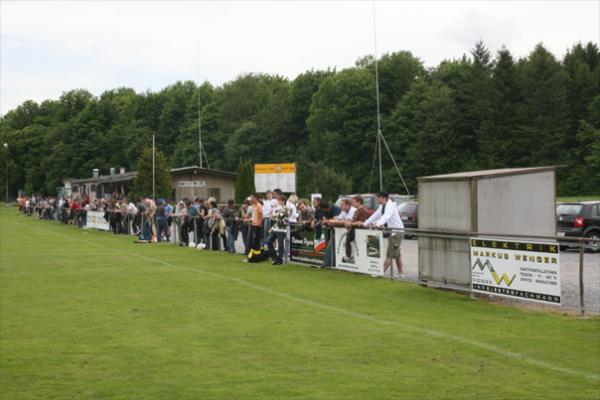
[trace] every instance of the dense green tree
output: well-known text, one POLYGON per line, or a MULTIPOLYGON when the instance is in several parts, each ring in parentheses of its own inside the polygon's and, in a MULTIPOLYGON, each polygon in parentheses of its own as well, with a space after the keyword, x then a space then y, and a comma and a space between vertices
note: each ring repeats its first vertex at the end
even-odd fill
MULTIPOLYGON (((110 89, 97 96, 81 89, 66 91, 57 99, 40 102, 27 101, 0 117, 0 143, 9 143, 10 192, 14 195, 22 188, 53 195, 66 178, 88 177, 94 167, 106 172, 111 167, 124 167, 129 170, 139 169, 144 149, 150 146, 155 134, 157 147, 173 167, 199 164, 198 127, 201 119, 204 147, 208 161, 203 166, 234 171, 242 158, 252 167, 253 162, 297 162, 298 192, 306 195, 321 185, 313 173, 317 169, 329 177, 336 176, 345 182, 338 191, 370 191, 378 189, 377 165, 374 159, 377 131, 374 58, 368 55, 359 59, 353 67, 342 70, 306 71, 291 81, 281 76, 262 74, 244 74, 216 88, 206 81, 199 86, 190 81, 180 81, 159 91, 137 93, 129 88, 110 89)), ((540 44, 525 58, 515 61, 508 50, 503 48, 494 57, 482 42, 478 42, 469 54, 428 69, 411 53, 402 51, 385 54, 378 60, 381 103, 382 131, 410 189, 414 192, 418 176, 462 170, 542 165, 565 165, 559 170, 558 189, 559 194, 600 193, 598 182, 598 96, 600 92, 600 52, 596 43, 576 43, 559 61, 540 44)), ((404 192, 404 187, 383 145, 383 187, 390 192, 404 192)), ((0 159, 4 167, 6 152, 1 152, 0 159)), ((5 174, 0 174, 0 185, 4 185, 5 174)))
POLYGON ((238 167, 235 185, 235 200, 237 204, 241 204, 246 198, 255 192, 254 175, 253 163, 247 160, 240 159, 238 167))
POLYGON ((292 83, 291 89, 289 109, 290 129, 288 130, 289 134, 287 141, 290 159, 295 160, 299 158, 304 146, 307 142, 309 137, 309 132, 307 124, 307 120, 309 116, 310 107, 314 95, 318 90, 323 80, 334 73, 334 71, 312 71, 312 70, 299 75, 292 83))
MULTIPOLYGON (((416 177, 464 170, 469 159, 464 157, 464 150, 457 131, 459 124, 459 112, 453 100, 453 94, 451 88, 438 81, 431 83, 421 80, 413 85, 411 89, 401 101, 391 119, 388 130, 396 133, 392 147, 402 149, 402 153, 396 153, 410 190, 415 194, 416 188, 416 177)), ((387 191, 402 192, 403 187, 395 171, 388 168, 387 181, 387 191)))
POLYGON ((318 91, 314 95, 307 124, 310 132, 309 143, 310 159, 314 161, 321 160, 326 160, 329 166, 335 170, 343 173, 351 178, 354 190, 360 191, 366 189, 365 165, 370 165, 372 144, 376 139, 377 132, 376 123, 375 90, 373 77, 369 70, 362 68, 345 70, 330 76, 323 81, 318 91))
POLYGON ((520 109, 524 124, 520 129, 517 144, 528 151, 519 162, 522 166, 545 165, 556 165, 565 161, 567 154, 565 150, 568 134, 568 113, 566 85, 566 74, 552 54, 539 43, 535 49, 522 64, 524 102, 520 109))
POLYGON ((477 134, 481 168, 516 167, 523 158, 525 149, 518 145, 519 128, 522 124, 519 120, 519 108, 523 101, 518 69, 510 52, 506 49, 501 49, 498 54, 493 66, 488 98, 489 106, 482 115, 482 121, 477 134))
POLYGON ((308 197, 312 193, 321 193, 324 199, 335 201, 338 195, 351 193, 352 187, 352 182, 345 174, 337 172, 332 168, 328 166, 326 162, 322 161, 315 162, 308 171, 308 179, 304 182, 302 182, 298 192, 302 195, 308 197))
POLYGON ((133 182, 131 197, 135 198, 143 196, 151 196, 155 194, 155 198, 170 198, 172 189, 171 186, 171 175, 169 165, 165 156, 160 150, 156 150, 154 156, 154 175, 153 172, 153 152, 151 147, 147 147, 143 151, 141 156, 137 163, 138 173, 133 182))

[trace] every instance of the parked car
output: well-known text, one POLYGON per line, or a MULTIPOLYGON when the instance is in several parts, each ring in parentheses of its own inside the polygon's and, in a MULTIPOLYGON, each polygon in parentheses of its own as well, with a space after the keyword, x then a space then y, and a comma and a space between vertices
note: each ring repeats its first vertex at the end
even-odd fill
MULTIPOLYGON (((414 229, 418 229, 418 205, 416 202, 408 201, 398 205, 398 212, 403 222, 405 228, 414 229)), ((414 235, 406 234, 405 237, 410 238, 414 235)))
POLYGON ((594 240, 586 245, 587 249, 594 252, 600 251, 600 201, 590 201, 586 202, 576 202, 562 203, 558 204, 556 213, 557 217, 557 226, 558 236, 575 237, 585 237, 594 240))

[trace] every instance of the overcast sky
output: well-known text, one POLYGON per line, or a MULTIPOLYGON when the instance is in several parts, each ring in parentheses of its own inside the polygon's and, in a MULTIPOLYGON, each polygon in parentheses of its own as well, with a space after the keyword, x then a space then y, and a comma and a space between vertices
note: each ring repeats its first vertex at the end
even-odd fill
MULTIPOLYGON (((125 86, 139 90, 158 90, 178 80, 197 79, 197 52, 200 60, 200 78, 218 85, 245 72, 263 72, 294 77, 305 70, 352 66, 358 57, 374 52, 372 1, 292 2, 276 1, 254 2, 180 2, 136 1, 28 2, 0 1, 0 113, 5 113, 26 100, 57 99, 66 89, 85 88, 97 95, 108 89, 125 86)), ((482 39, 494 53, 504 44, 517 56, 525 56, 541 41, 559 58, 576 42, 600 41, 600 0, 590 1, 466 1, 462 2, 446 1, 381 1, 376 3, 378 53, 408 50, 432 67, 444 59, 457 58, 471 49, 476 41, 482 39)))

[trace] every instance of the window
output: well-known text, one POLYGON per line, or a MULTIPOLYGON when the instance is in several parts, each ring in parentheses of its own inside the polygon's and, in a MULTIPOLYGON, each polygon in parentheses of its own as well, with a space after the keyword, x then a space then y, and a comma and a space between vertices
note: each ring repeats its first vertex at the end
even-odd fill
POLYGON ((208 188, 207 191, 208 197, 214 197, 219 204, 220 200, 220 188, 208 188))
POLYGON ((560 204, 557 208, 557 215, 579 215, 583 207, 581 204, 560 204))
POLYGON ((600 204, 597 204, 592 207, 592 217, 600 217, 600 204))

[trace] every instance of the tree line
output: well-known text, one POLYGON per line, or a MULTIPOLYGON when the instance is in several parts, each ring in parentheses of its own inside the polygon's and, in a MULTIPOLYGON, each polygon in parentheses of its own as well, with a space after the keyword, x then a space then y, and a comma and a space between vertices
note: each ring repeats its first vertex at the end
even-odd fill
MULTIPOLYGON (((110 166, 136 169, 138 160, 156 134, 156 144, 172 167, 198 164, 198 131, 199 111, 205 148, 210 168, 231 171, 242 170, 239 163, 272 162, 296 162, 298 166, 298 188, 301 196, 318 189, 332 194, 378 190, 378 170, 374 160, 377 130, 374 57, 365 55, 350 68, 306 71, 293 79, 260 73, 243 74, 218 87, 204 81, 200 86, 191 81, 178 82, 159 91, 138 93, 129 88, 112 89, 96 96, 83 89, 67 91, 57 100, 27 101, 0 118, 0 141, 8 143, 9 181, 11 197, 18 189, 53 194, 65 178, 87 178, 96 167, 106 174, 110 166)), ((600 194, 600 52, 596 43, 575 44, 559 60, 540 43, 524 58, 516 59, 506 47, 493 54, 479 41, 468 55, 428 68, 409 51, 386 53, 378 59, 383 134, 410 190, 415 193, 418 176, 479 169, 558 165, 558 194, 600 194)), ((405 192, 390 158, 383 152, 383 186, 388 192, 405 192)), ((2 150, 2 166, 8 154, 2 150)))

